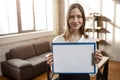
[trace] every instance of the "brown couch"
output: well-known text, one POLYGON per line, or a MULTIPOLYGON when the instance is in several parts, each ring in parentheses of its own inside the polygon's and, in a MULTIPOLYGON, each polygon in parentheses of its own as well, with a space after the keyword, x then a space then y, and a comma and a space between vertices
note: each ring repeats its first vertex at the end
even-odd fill
POLYGON ((13 80, 32 80, 32 78, 36 76, 41 74, 46 71, 46 62, 45 55, 50 53, 51 52, 50 47, 50 46, 49 42, 45 41, 46 42, 36 43, 28 45, 21 46, 10 50, 10 52, 6 53, 6 61, 4 61, 1 63, 1 67, 3 75, 8 77, 12 79, 13 80))

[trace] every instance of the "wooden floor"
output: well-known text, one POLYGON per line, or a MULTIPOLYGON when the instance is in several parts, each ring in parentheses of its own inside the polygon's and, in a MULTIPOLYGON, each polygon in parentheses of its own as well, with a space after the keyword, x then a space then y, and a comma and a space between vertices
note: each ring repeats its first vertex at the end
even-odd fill
MULTIPOLYGON (((120 80, 120 62, 112 61, 109 62, 109 67, 108 80, 120 80)), ((47 80, 47 76, 46 73, 43 74, 33 79, 34 80, 47 80)), ((1 78, 0 76, 0 80, 11 80, 3 76, 1 78)), ((90 80, 95 80, 96 78, 96 76, 93 77, 92 76, 90 80)), ((57 76, 56 74, 55 78, 57 76)))

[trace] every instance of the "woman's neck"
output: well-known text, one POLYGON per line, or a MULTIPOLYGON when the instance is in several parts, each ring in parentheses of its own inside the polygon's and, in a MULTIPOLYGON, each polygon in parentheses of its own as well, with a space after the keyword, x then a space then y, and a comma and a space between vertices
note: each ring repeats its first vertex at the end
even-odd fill
POLYGON ((80 39, 82 35, 78 32, 72 32, 67 41, 72 42, 78 42, 80 39))

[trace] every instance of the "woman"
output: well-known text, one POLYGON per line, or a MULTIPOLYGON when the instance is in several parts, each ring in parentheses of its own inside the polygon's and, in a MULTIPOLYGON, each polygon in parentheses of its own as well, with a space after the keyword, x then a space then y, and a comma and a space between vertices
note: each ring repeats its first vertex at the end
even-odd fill
MULTIPOLYGON (((89 36, 85 34, 85 14, 82 6, 78 3, 75 3, 71 5, 68 10, 67 17, 67 24, 65 33, 54 38, 53 42, 60 42, 58 43, 63 42, 92 42, 90 41, 94 42, 93 41, 95 42, 95 40, 91 38, 87 37, 89 36)), ((90 80, 89 74, 59 74, 59 80, 90 80)), ((96 51, 95 54, 96 61, 95 63, 101 62, 100 61, 102 58, 101 52, 100 51, 96 51)), ((51 67, 53 58, 52 54, 49 54, 47 57, 47 65, 48 63, 51 67)))

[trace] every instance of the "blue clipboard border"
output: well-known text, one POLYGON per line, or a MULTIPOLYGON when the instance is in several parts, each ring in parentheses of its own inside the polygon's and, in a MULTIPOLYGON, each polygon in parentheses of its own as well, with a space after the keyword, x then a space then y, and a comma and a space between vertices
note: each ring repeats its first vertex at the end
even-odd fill
MULTIPOLYGON (((94 45, 94 53, 96 49, 96 42, 65 42, 59 43, 57 42, 53 42, 52 45, 52 52, 54 56, 53 47, 53 45, 94 45)), ((69 73, 67 72, 63 72, 61 73, 64 74, 95 74, 96 72, 96 65, 94 63, 94 71, 92 72, 83 73, 79 72, 81 73, 73 72, 70 73, 69 71, 69 73)), ((52 67, 53 73, 58 74, 62 72, 59 72, 54 72, 54 58, 53 61, 52 67)))

